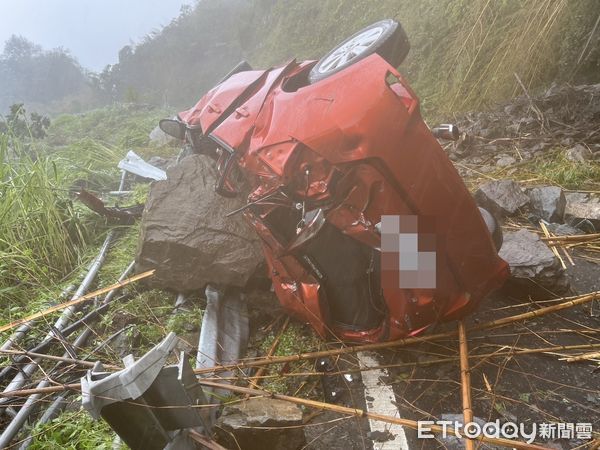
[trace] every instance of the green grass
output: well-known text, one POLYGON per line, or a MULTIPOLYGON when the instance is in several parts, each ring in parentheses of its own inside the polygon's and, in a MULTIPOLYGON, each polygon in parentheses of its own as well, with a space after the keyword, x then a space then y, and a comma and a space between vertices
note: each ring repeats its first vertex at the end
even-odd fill
MULTIPOLYGON (((308 326, 297 322, 292 321, 281 336, 276 350, 274 356, 288 356, 316 350, 321 348, 322 342, 308 326)), ((270 392, 285 394, 292 394, 298 390, 302 380, 298 377, 278 377, 274 378, 267 378, 262 381, 262 387, 270 392)), ((297 371, 312 371, 313 367, 313 361, 298 361, 300 362, 291 363, 286 367, 286 371, 292 372, 297 371)), ((263 356, 267 354, 279 331, 275 331, 266 336, 261 344, 259 353, 263 356)), ((280 372, 283 368, 282 364, 270 365, 268 374, 272 375, 280 372)))
POLYGON ((0 135, 0 186, 0 304, 14 306, 16 302, 31 298, 31 290, 50 286, 70 272, 79 261, 81 247, 86 239, 83 215, 73 204, 64 189, 65 172, 46 155, 24 152, 18 141, 13 140, 10 150, 6 135, 0 135))
POLYGON ((32 434, 36 437, 29 449, 36 450, 111 450, 115 435, 106 422, 102 420, 95 421, 85 410, 71 412, 65 412, 53 420, 48 423, 33 429, 32 434))
POLYGON ((538 161, 532 164, 530 168, 532 175, 538 177, 545 182, 549 184, 556 185, 569 189, 600 189, 600 163, 591 161, 585 162, 573 162, 566 158, 564 152, 559 152, 558 154, 538 161))
MULTIPOLYGON (((510 178, 518 180, 528 185, 554 185, 573 190, 600 190, 600 163, 596 161, 576 162, 567 159, 564 148, 557 148, 552 150, 548 150, 546 155, 534 158, 523 163, 517 168, 510 166, 489 172, 487 176, 495 179, 510 178)), ((473 177, 480 181, 482 177, 475 176, 473 177)), ((471 186, 476 189, 477 183, 471 186)), ((472 179, 468 180, 472 183, 472 179)))
POLYGON ((170 113, 156 108, 131 105, 117 105, 98 109, 75 115, 62 115, 54 119, 48 131, 47 142, 54 147, 68 145, 85 138, 107 145, 116 146, 126 149, 132 147, 143 147, 149 144, 148 134, 158 123, 161 118, 168 117, 170 113))

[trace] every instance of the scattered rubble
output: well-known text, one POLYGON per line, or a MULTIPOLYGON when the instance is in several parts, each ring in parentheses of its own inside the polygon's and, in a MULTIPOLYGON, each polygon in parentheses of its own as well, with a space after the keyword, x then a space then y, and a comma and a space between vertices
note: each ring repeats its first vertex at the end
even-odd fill
POLYGON ((270 449, 293 450, 302 448, 306 443, 302 422, 302 410, 296 405, 282 400, 256 397, 237 404, 225 406, 216 426, 217 441, 228 448, 238 448, 242 450, 257 450, 270 449))
POLYGON ((538 235, 526 230, 522 229, 515 232, 505 232, 503 245, 498 254, 510 265, 511 275, 510 282, 517 288, 525 288, 533 293, 540 291, 545 291, 546 296, 550 293, 562 293, 566 291, 569 284, 564 272, 558 260, 545 243, 541 241, 538 235))
POLYGON ((565 148, 565 157, 573 161, 581 162, 600 159, 600 135, 597 124, 600 113, 600 104, 596 99, 600 98, 600 84, 579 86, 555 85, 537 97, 526 95, 515 98, 488 111, 475 112, 466 114, 456 122, 462 133, 461 139, 448 148, 451 158, 467 164, 481 164, 483 160, 487 161, 480 172, 487 172, 486 167, 506 167, 544 155, 551 149, 559 147, 565 148))
POLYGON ((529 198, 523 192, 519 184, 512 180, 500 180, 489 182, 481 185, 475 194, 475 199, 479 205, 493 213, 500 216, 508 216, 514 214, 529 203, 529 198))
POLYGON ((563 191, 560 187, 552 186, 530 188, 527 193, 530 200, 530 210, 539 217, 550 222, 562 222, 564 217, 566 203, 566 199, 563 191))
POLYGON ((213 160, 203 155, 194 155, 183 159, 180 163, 168 169, 168 179, 152 185, 143 215, 139 245, 136 261, 139 271, 157 269, 152 281, 153 285, 182 292, 201 289, 209 282, 223 285, 244 286, 263 259, 258 238, 239 214, 229 217, 225 216, 244 205, 243 196, 235 198, 225 198, 215 193, 216 171, 213 160))

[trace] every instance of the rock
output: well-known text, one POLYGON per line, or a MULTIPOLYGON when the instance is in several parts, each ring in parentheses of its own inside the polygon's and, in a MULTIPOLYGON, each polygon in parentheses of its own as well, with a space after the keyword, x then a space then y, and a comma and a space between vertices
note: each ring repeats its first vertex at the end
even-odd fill
POLYGON ((499 167, 506 167, 512 165, 516 163, 516 159, 514 157, 507 155, 503 155, 496 161, 496 165, 499 167))
POLYGON ((524 289, 537 297, 544 296, 544 291, 548 292, 561 293, 567 289, 569 284, 560 263, 548 246, 541 240, 537 234, 522 229, 515 232, 505 232, 503 244, 498 255, 509 264, 511 272, 510 281, 513 285, 508 288, 515 288, 520 291, 524 289))
POLYGON ((587 219, 595 226, 597 230, 600 230, 600 199, 596 196, 584 193, 566 193, 565 196, 566 200, 565 217, 569 218, 575 221, 575 222, 587 219))
POLYGON ((166 145, 177 140, 174 137, 170 136, 165 133, 157 126, 150 132, 149 137, 151 143, 157 146, 161 146, 166 145))
POLYGON ((585 162, 592 158, 592 152, 588 148, 581 144, 578 144, 573 147, 567 150, 566 155, 567 159, 574 162, 585 162))
POLYGON ((142 219, 140 237, 136 261, 138 270, 156 269, 156 274, 149 280, 151 285, 183 292, 200 289, 210 282, 223 285, 244 286, 263 259, 260 245, 256 235, 240 214, 227 218, 226 214, 245 205, 244 195, 234 198, 226 198, 215 193, 216 170, 211 159, 202 155, 194 155, 183 159, 180 163, 167 170, 167 180, 156 182, 152 184, 142 219))
POLYGON ((148 163, 163 170, 165 170, 176 163, 176 158, 166 158, 158 156, 152 156, 148 161, 148 163))
POLYGON ((512 180, 500 180, 498 181, 492 181, 481 185, 475 194, 475 199, 479 205, 493 213, 503 216, 515 214, 520 209, 529 203, 529 197, 523 193, 518 183, 512 180))
POLYGON ((528 191, 528 195, 530 200, 530 207, 531 211, 543 219, 550 222, 562 222, 564 217, 566 203, 566 199, 563 190, 559 187, 551 186, 533 188, 528 191))
POLYGON ((547 225, 548 230, 552 233, 559 236, 575 235, 584 234, 584 232, 580 229, 572 226, 568 224, 563 224, 551 223, 547 225))
POLYGON ((215 427, 216 431, 216 440, 227 448, 239 448, 243 450, 257 450, 270 449, 295 450, 303 447, 306 443, 302 422, 302 411, 297 405, 281 400, 257 397, 249 399, 238 404, 226 406, 215 427))

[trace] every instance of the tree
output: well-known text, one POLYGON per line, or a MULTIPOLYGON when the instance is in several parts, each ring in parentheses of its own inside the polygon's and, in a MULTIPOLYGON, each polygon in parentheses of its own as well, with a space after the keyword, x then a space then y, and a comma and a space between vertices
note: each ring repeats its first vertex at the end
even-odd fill
POLYGON ((31 113, 28 120, 23 103, 17 103, 10 106, 10 111, 5 120, 0 120, 0 133, 9 133, 18 138, 25 138, 29 137, 37 139, 45 138, 47 129, 50 125, 50 119, 35 112, 31 113))

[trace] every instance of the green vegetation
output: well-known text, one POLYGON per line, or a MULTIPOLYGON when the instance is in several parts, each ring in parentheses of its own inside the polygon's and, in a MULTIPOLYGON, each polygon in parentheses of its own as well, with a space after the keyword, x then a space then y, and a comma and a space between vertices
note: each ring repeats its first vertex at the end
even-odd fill
POLYGON ((65 413, 48 423, 34 429, 32 433, 36 438, 30 448, 34 450, 77 450, 88 449, 111 450, 115 435, 106 422, 102 420, 95 421, 85 410, 65 413))
POLYGON ((546 158, 542 158, 535 161, 528 168, 533 176, 538 178, 542 181, 547 184, 557 185, 567 189, 596 189, 600 188, 600 164, 592 162, 575 162, 566 158, 564 151, 560 151, 546 158))
POLYGON ((7 134, 20 138, 44 138, 46 135, 46 131, 50 124, 50 119, 46 117, 34 112, 27 119, 26 111, 23 104, 11 104, 10 111, 5 120, 0 120, 0 133, 7 134))
MULTIPOLYGON (((86 232, 82 226, 83 219, 81 213, 64 193, 66 172, 46 155, 31 155, 23 151, 18 140, 10 140, 14 144, 10 149, 8 136, 0 135, 0 186, 0 302, 5 305, 9 298, 12 306, 27 298, 31 298, 30 290, 51 286, 71 271, 79 260, 78 246, 85 242, 86 232)), ((11 320, 5 316, 3 320, 11 320)))
MULTIPOLYGON (((310 349, 315 351, 321 348, 322 344, 321 340, 309 329, 307 325, 292 321, 280 337, 278 343, 274 356, 288 356, 303 353, 310 349)), ((302 390, 303 380, 299 377, 276 377, 274 378, 267 378, 262 382, 261 387, 271 392, 283 394, 293 394, 302 395, 302 390)), ((285 372, 309 372, 313 370, 313 361, 309 361, 305 360, 285 365, 285 367, 280 364, 270 366, 266 374, 273 375, 280 374, 285 368, 285 372)), ((272 332, 266 336, 261 344, 260 352, 261 356, 267 354, 279 332, 272 332)))

